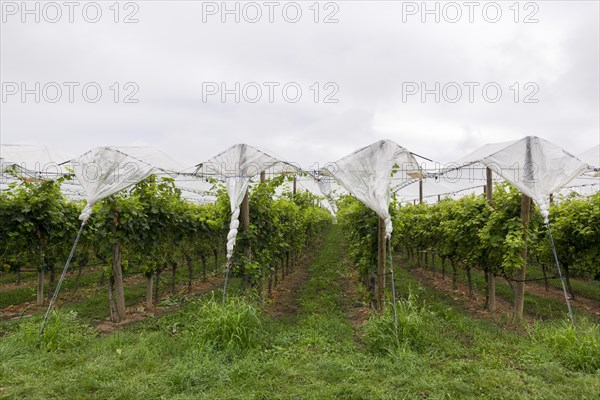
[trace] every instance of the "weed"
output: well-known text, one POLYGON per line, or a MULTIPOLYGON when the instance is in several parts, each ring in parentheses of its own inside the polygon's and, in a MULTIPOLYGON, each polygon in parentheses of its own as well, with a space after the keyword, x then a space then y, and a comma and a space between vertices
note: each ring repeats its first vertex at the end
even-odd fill
POLYGON ((538 323, 534 326, 534 330, 531 334, 534 341, 550 347, 553 351, 556 357, 568 368, 574 370, 588 372, 592 373, 600 369, 600 329, 598 325, 592 324, 582 319, 578 324, 576 329, 573 328, 570 321, 563 321, 563 323, 542 325, 538 323))
POLYGON ((263 322, 258 308, 244 299, 237 297, 229 297, 224 305, 213 296, 208 299, 192 303, 177 320, 168 324, 166 328, 171 334, 182 335, 189 338, 203 346, 213 347, 219 349, 243 350, 258 346, 262 341, 264 335, 263 322))
POLYGON ((397 300, 398 331, 396 332, 392 305, 387 306, 383 314, 371 316, 365 324, 363 340, 369 349, 376 354, 394 354, 399 351, 403 352, 407 349, 422 350, 426 348, 427 344, 427 329, 426 325, 427 319, 431 314, 425 307, 418 304, 418 300, 416 296, 410 293, 406 299, 397 300))

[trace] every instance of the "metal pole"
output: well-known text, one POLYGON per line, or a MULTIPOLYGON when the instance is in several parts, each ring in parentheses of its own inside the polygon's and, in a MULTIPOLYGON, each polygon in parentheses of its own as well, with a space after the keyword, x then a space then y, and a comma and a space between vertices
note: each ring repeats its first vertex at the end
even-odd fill
POLYGON ((44 317, 42 325, 40 329, 40 336, 42 335, 46 325, 49 314, 56 300, 67 270, 74 253, 83 230, 86 223, 86 221, 82 221, 81 225, 78 232, 62 272, 50 302, 47 310, 44 317))
POLYGON ((226 263, 226 271, 224 285, 222 300, 222 305, 225 305, 226 296, 227 288, 228 281, 230 268, 231 264, 231 260, 229 258, 226 263))
POLYGON ((572 322, 573 328, 575 328, 575 322, 573 312, 562 275, 562 274, 555 247, 550 227, 549 222, 546 222, 546 224, 550 241, 553 254, 555 260, 559 275, 564 295, 567 305, 569 313, 570 318, 572 322))
POLYGON ((392 253, 391 236, 388 240, 388 249, 390 261, 391 284, 392 288, 392 300, 394 316, 395 329, 396 337, 398 336, 398 321, 396 301, 395 278, 393 266, 392 261, 392 253))

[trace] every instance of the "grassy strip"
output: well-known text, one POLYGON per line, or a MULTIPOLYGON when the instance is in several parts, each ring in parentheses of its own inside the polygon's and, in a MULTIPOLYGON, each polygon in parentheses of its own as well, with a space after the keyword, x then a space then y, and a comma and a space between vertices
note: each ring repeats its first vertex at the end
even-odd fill
MULTIPOLYGON (((0 285, 10 284, 17 283, 18 278, 16 273, 6 272, 0 272, 0 285)), ((36 278, 37 274, 34 272, 22 272, 21 275, 22 283, 25 283, 36 278)))
MULTIPOLYGON (((4 308, 12 305, 16 305, 36 300, 36 289, 35 285, 31 286, 23 286, 8 290, 0 291, 0 308, 4 308)), ((91 271, 84 269, 79 279, 79 289, 98 287, 102 272, 97 270, 91 271)), ((71 293, 75 288, 77 276, 77 270, 73 273, 67 273, 64 280, 60 291, 68 298, 71 293)), ((175 282, 177 288, 188 283, 188 271, 187 266, 182 265, 177 270, 175 282)), ((161 291, 171 291, 172 277, 171 271, 165 271, 161 278, 160 287, 161 291)), ((193 271, 194 279, 198 279, 202 273, 202 268, 199 261, 193 261, 193 271)), ((213 261, 209 260, 207 268, 207 276, 214 274, 213 265, 213 261)), ((135 270, 126 271, 125 278, 141 274, 135 270)), ((47 297, 49 288, 48 276, 47 274, 44 289, 47 297)), ((61 271, 57 271, 57 279, 61 271)))
MULTIPOLYGON (((12 290, 0 291, 0 308, 2 308, 13 305, 21 304, 28 301, 36 301, 36 287, 35 286, 24 286, 13 289, 12 290)), ((85 288, 97 285, 100 279, 100 273, 96 271, 95 273, 82 274, 79 280, 79 288, 85 288)), ((67 274, 64 281, 61 289, 66 291, 74 289, 76 280, 76 273, 72 275, 67 274)), ((46 278, 45 288, 44 288, 46 297, 48 294, 49 284, 46 278)))
MULTIPOLYGON (((600 280, 584 280, 576 278, 571 278, 570 281, 575 296, 581 296, 588 299, 596 301, 600 303, 600 280)), ((533 279, 538 279, 543 278, 543 272, 540 265, 528 266, 528 278, 533 279)), ((556 279, 549 279, 548 281, 550 286, 562 290, 560 280, 556 279)), ((549 265, 547 274, 549 277, 557 275, 556 266, 554 265, 549 265)), ((535 284, 542 285, 544 281, 539 281, 535 284)))
MULTIPOLYGON (((535 283, 526 283, 525 305, 524 306, 525 313, 536 319, 545 320, 554 320, 556 321, 565 319, 568 313, 565 301, 536 295, 531 293, 527 293, 527 285, 531 285, 535 283)), ((514 300, 514 294, 509 284, 502 277, 496 277, 496 292, 497 296, 502 298, 512 304, 514 300)), ((486 285, 484 273, 477 269, 472 269, 473 288, 484 296, 486 291, 486 285)), ((600 323, 600 319, 595 315, 589 313, 584 310, 578 309, 576 304, 574 304, 574 312, 576 317, 600 323)), ((408 260, 398 257, 396 262, 401 262, 407 269, 415 268, 419 265, 416 260, 408 260)), ((457 275, 457 282, 467 284, 467 279, 462 268, 457 275)), ((593 292, 593 283, 586 283, 582 281, 577 281, 578 285, 586 288, 593 292)), ((446 264, 446 279, 452 280, 452 272, 448 261, 446 264)), ((435 267, 436 273, 441 273, 441 261, 436 257, 435 267)), ((530 274, 528 269, 528 279, 532 279, 538 277, 536 273, 530 274)), ((431 265, 426 268, 431 269, 431 265)))

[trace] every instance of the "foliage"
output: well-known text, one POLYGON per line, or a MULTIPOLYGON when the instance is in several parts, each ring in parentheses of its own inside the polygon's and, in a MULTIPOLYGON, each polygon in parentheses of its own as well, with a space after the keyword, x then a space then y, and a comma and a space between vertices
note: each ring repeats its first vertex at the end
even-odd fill
POLYGON ((319 198, 307 192, 293 194, 285 191, 282 196, 276 196, 276 190, 283 184, 284 176, 279 176, 254 185, 250 193, 249 199, 250 227, 246 230, 240 229, 234 255, 234 261, 243 273, 249 277, 252 283, 256 284, 274 272, 276 265, 291 254, 298 254, 305 248, 314 243, 322 229, 331 223, 332 215, 318 205, 319 198))
POLYGON ((78 207, 66 201, 60 190, 61 179, 56 181, 11 183, 10 190, 0 193, 0 264, 3 269, 15 271, 23 267, 33 267, 41 271, 52 269, 58 263, 64 260, 70 248, 70 242, 74 237, 76 232, 78 207))
MULTIPOLYGON (((588 197, 572 196, 555 203, 550 207, 550 224, 556 248, 560 261, 563 266, 575 268, 581 273, 587 273, 593 275, 600 273, 600 245, 600 191, 593 195, 588 197)), ((553 262, 550 244, 548 240, 543 240, 537 248, 542 258, 548 261, 553 262)), ((546 231, 541 233, 545 235, 546 231)))
MULTIPOLYGON (((488 269, 508 275, 521 268, 526 262, 522 257, 521 251, 525 244, 525 239, 523 235, 523 226, 520 215, 522 195, 518 190, 506 184, 495 185, 493 196, 493 202, 494 210, 490 214, 484 227, 480 230, 479 235, 483 248, 487 251, 487 261, 488 269)), ((534 208, 533 203, 528 232, 528 247, 533 248, 538 239, 537 233, 541 222, 541 215, 534 208)))
POLYGON ((359 273, 359 276, 363 284, 368 287, 372 286, 369 281, 374 279, 376 273, 377 267, 378 225, 378 217, 375 212, 371 210, 353 196, 344 196, 337 202, 338 212, 338 221, 347 243, 350 257, 355 264, 359 273))

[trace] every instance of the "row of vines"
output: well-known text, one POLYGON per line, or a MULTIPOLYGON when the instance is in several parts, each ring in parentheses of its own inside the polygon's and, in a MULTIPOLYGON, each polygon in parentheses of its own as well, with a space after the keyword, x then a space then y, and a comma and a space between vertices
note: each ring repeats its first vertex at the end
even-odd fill
MULTIPOLYGON (((80 273, 86 268, 99 267, 102 271, 102 284, 107 285, 112 319, 116 321, 125 318, 125 308, 123 274, 140 273, 146 278, 146 307, 150 308, 159 301, 159 288, 165 274, 170 272, 172 289, 175 293, 175 277, 179 269, 186 267, 190 291, 194 277, 194 264, 200 264, 203 281, 211 271, 221 271, 230 216, 228 196, 222 185, 215 183, 216 202, 211 204, 194 204, 184 199, 172 179, 151 176, 128 190, 98 202, 94 207, 94 212, 87 223, 72 262, 72 268, 80 273)), ((61 180, 50 182, 17 182, 5 191, 0 192, 0 270, 4 273, 14 273, 18 282, 23 271, 38 273, 37 304, 42 306, 51 294, 44 292, 44 283, 48 280, 51 293, 70 250, 80 224, 78 217, 84 202, 67 200, 60 189, 61 180)), ((248 289, 258 291, 261 295, 281 278, 306 247, 315 241, 320 230, 332 221, 329 213, 320 207, 316 197, 308 193, 286 193, 275 199, 275 189, 284 182, 282 177, 258 183, 250 190, 250 226, 239 235, 234 260, 233 276, 241 276, 248 289)))
MULTIPOLYGON (((485 272, 487 287, 487 305, 492 311, 495 307, 494 277, 503 277, 510 283, 515 283, 515 305, 518 300, 518 283, 524 284, 527 266, 535 264, 541 267, 545 277, 553 275, 556 271, 546 227, 539 211, 531 203, 531 213, 527 226, 523 224, 521 212, 523 197, 517 190, 506 184, 499 184, 494 187, 492 204, 488 203, 485 196, 475 194, 457 199, 446 198, 435 204, 411 204, 403 205, 393 202, 390 208, 393 220, 394 232, 392 237, 394 249, 420 265, 435 265, 434 256, 445 275, 447 267, 455 285, 459 271, 463 271, 467 277, 471 295, 473 290, 472 269, 478 269, 485 272)), ((574 297, 569 278, 576 276, 588 279, 600 279, 600 198, 600 192, 590 197, 573 196, 560 199, 552 204, 550 210, 550 222, 558 256, 570 294, 574 297)), ((339 221, 346 236, 350 254, 358 268, 362 282, 373 293, 374 282, 377 266, 378 217, 354 198, 346 197, 339 200, 339 221)))

